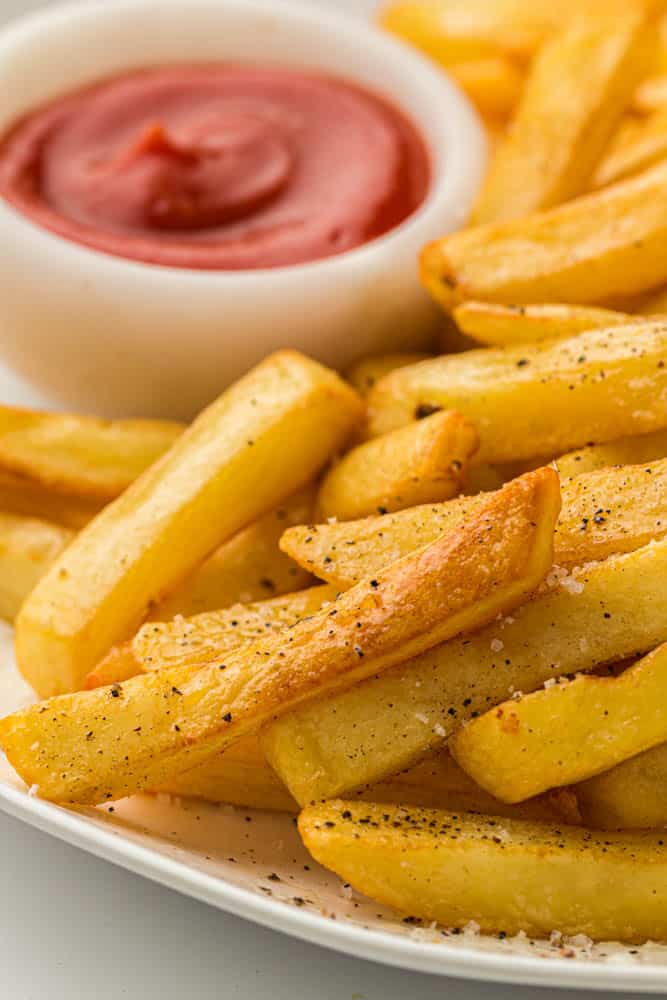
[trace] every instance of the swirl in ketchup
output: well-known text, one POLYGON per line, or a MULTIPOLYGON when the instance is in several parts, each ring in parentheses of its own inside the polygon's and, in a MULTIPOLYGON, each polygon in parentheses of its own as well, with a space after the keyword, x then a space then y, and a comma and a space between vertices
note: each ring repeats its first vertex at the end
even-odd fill
POLYGON ((406 116, 383 99, 343 80, 279 67, 232 64, 205 64, 162 67, 126 73, 59 99, 26 115, 0 142, 0 195, 34 222, 66 238, 104 252, 153 264, 198 269, 236 270, 286 266, 328 257, 364 244, 400 224, 422 203, 428 191, 430 168, 425 144, 406 116))

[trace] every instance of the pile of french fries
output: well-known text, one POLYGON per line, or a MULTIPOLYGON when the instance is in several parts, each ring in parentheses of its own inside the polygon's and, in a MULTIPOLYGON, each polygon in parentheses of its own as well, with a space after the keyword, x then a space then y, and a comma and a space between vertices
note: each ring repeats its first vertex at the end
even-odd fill
POLYGON ((433 0, 393 4, 382 23, 441 62, 470 91, 498 141, 470 226, 423 249, 422 281, 463 336, 468 349, 438 356, 396 355, 363 359, 345 379, 293 351, 275 353, 224 393, 188 427, 155 421, 113 421, 0 409, 0 615, 15 623, 17 665, 41 701, 0 721, 0 745, 33 793, 60 803, 100 804, 139 792, 161 792, 297 813, 303 840, 315 858, 361 891, 409 916, 457 927, 472 920, 490 933, 571 934, 633 942, 667 937, 667 587, 667 215, 667 16, 660 2, 581 0, 553 5, 516 0, 433 0))

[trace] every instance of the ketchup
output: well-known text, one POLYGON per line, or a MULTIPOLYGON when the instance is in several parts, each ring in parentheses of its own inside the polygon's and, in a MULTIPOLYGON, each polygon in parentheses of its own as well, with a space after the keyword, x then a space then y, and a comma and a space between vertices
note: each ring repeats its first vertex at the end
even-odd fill
POLYGON ((172 66, 128 72, 37 108, 12 127, 0 143, 0 196, 33 221, 62 237, 107 253, 152 264, 198 269, 231 270, 286 266, 327 257, 357 247, 393 229, 418 208, 428 192, 430 168, 427 151, 414 125, 396 108, 376 95, 340 79, 278 67, 234 64, 201 64, 172 66))

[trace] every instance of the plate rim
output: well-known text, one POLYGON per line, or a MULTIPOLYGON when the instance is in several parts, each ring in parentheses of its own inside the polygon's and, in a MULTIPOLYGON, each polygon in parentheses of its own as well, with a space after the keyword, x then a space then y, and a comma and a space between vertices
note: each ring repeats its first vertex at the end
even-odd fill
POLYGON ((612 964, 511 954, 506 955, 486 953, 460 945, 445 952, 446 944, 414 941, 385 932, 357 927, 287 906, 280 901, 255 895, 252 891, 199 871, 186 863, 167 857, 116 832, 99 828, 86 817, 66 808, 38 798, 0 780, 0 811, 41 831, 112 864, 218 909, 295 938, 347 955, 402 969, 468 980, 509 984, 652 993, 664 993, 667 988, 667 968, 650 963, 633 965, 612 964))

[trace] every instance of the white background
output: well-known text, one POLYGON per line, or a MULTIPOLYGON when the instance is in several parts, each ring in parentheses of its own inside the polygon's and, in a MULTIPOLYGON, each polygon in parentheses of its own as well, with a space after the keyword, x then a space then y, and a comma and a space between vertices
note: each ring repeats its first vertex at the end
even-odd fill
MULTIPOLYGON (((114 1000, 118 998, 176 1000, 242 997, 249 1000, 434 1000, 446 995, 461 1000, 555 1000, 562 991, 477 984, 400 972, 341 956, 252 925, 185 898, 89 856, 0 814, 0 1000, 114 1000)), ((0 22, 45 4, 42 0, 0 0, 0 22)), ((26 397, 0 368, 0 400, 23 401, 26 397)), ((359 13, 374 6, 373 0, 329 0, 359 13)), ((577 1000, 590 995, 578 991, 577 1000)))

